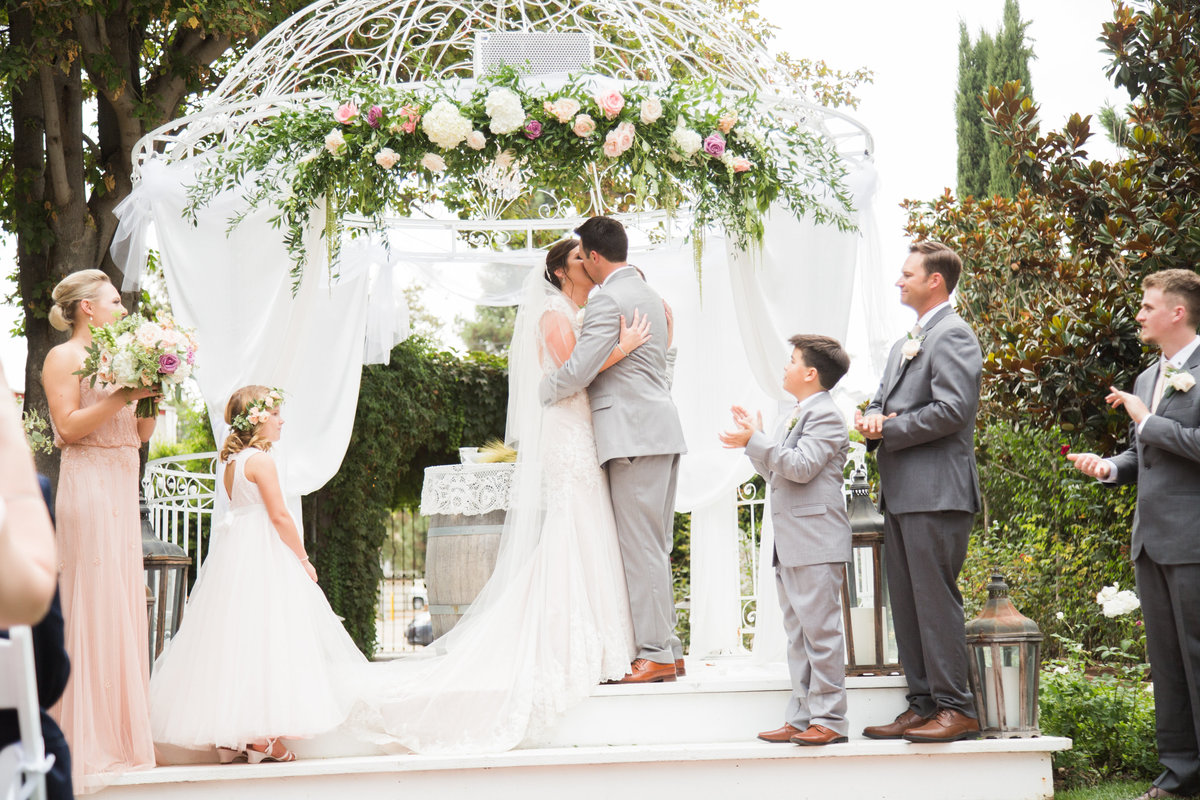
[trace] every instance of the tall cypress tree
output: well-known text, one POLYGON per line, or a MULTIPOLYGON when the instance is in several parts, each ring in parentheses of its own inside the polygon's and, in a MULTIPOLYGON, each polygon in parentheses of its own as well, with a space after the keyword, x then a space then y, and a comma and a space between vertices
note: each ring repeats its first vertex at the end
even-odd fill
POLYGON ((958 88, 955 103, 957 130, 957 193, 959 197, 987 195, 990 176, 990 165, 987 137, 983 120, 983 110, 979 98, 987 89, 987 51, 991 45, 991 37, 982 31, 978 43, 972 44, 965 25, 960 21, 958 88))
POLYGON ((982 197, 997 194, 1010 197, 1017 192, 1018 183, 1008 162, 1010 151, 997 137, 987 133, 984 110, 979 98, 992 86, 1000 86, 1009 81, 1018 80, 1027 94, 1031 92, 1029 61, 1033 56, 1032 49, 1027 46, 1025 33, 1029 22, 1021 21, 1018 0, 1006 0, 1001 27, 995 38, 985 31, 980 31, 978 39, 973 44, 964 24, 960 23, 959 68, 956 111, 958 151, 957 164, 957 188, 959 197, 973 196, 982 197))
MULTIPOLYGON (((1003 24, 995 40, 988 64, 988 86, 1001 86, 1010 81, 1019 81, 1026 94, 1031 96, 1032 90, 1029 62, 1033 55, 1032 50, 1026 44, 1026 30, 1029 23, 1021 20, 1017 0, 1006 0, 1003 15, 1003 24)), ((1000 137, 988 136, 988 147, 990 167, 989 193, 1012 197, 1020 186, 1009 163, 1011 149, 1000 141, 1000 137)))

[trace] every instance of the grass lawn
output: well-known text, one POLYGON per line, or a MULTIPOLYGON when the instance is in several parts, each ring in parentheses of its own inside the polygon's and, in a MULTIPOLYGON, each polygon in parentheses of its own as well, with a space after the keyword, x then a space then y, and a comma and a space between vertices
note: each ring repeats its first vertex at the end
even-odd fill
POLYGON ((1134 800, 1147 790, 1151 784, 1148 779, 1138 781, 1118 781, 1103 783, 1093 787, 1087 787, 1055 792, 1055 800, 1134 800))

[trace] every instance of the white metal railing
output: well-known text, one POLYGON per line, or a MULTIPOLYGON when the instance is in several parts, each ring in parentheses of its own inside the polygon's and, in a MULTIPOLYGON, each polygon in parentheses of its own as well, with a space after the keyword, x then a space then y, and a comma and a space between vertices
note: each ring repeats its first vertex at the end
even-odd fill
POLYGON ((737 490, 737 503, 740 595, 739 604, 739 630, 743 646, 750 649, 756 623, 758 594, 759 556, 762 523, 766 500, 766 490, 761 480, 756 481, 752 478, 739 486, 737 490))
POLYGON ((155 535, 160 539, 178 545, 187 554, 194 557, 193 574, 198 574, 207 545, 206 535, 210 527, 214 504, 216 483, 215 468, 216 452, 205 452, 157 459, 148 462, 142 481, 143 497, 148 508, 155 535))

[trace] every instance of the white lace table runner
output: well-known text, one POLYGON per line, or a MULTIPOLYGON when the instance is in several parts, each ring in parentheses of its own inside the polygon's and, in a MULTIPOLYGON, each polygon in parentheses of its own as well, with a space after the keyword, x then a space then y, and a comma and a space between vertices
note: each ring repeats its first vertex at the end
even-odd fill
POLYGON ((420 511, 421 515, 446 514, 479 515, 508 508, 512 478, 516 466, 511 463, 488 463, 433 466, 426 468, 421 498, 420 511))

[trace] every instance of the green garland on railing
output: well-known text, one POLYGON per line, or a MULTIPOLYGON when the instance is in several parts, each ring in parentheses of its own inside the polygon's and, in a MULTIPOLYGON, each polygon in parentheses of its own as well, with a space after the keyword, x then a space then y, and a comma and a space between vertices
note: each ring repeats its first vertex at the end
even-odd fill
POLYGON ((742 247, 762 239, 765 212, 777 200, 797 215, 851 230, 851 197, 844 183, 846 168, 830 140, 759 105, 755 96, 725 91, 714 80, 590 88, 605 79, 577 75, 555 89, 525 84, 516 69, 504 68, 479 80, 469 93, 460 83, 380 87, 364 76, 326 83, 322 97, 307 106, 289 108, 252 126, 200 171, 189 193, 188 213, 194 220, 197 210, 222 191, 242 189, 252 209, 267 203, 279 210, 271 222, 283 227, 296 281, 307 262, 306 239, 314 209, 325 208, 327 247, 336 248, 345 215, 363 216, 382 228, 385 211, 407 215, 416 205, 437 203, 467 219, 494 216, 501 185, 516 186, 526 200, 542 191, 564 203, 556 212, 589 213, 597 197, 614 210, 675 209, 686 203, 693 214, 693 233, 717 223, 742 247))
POLYGON ((507 400, 507 375, 503 359, 474 353, 464 358, 436 350, 424 340, 413 338, 393 349, 390 364, 364 366, 352 436, 338 473, 324 487, 303 499, 306 542, 328 600, 361 650, 370 656, 375 650, 378 585, 381 578, 380 553, 392 508, 418 506, 425 466, 458 462, 458 447, 478 445, 490 438, 503 437, 507 400))

